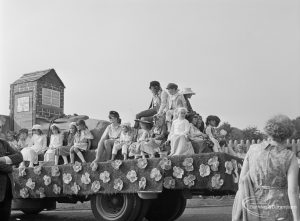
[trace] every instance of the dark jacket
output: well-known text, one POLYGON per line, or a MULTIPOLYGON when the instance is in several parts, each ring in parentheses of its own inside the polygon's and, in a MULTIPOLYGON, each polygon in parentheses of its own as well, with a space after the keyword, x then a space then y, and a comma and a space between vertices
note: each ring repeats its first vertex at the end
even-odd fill
MULTIPOLYGON (((8 165, 4 163, 0 163, 0 201, 1 203, 4 199, 7 187, 7 179, 10 179, 11 184, 12 188, 11 188, 13 191, 13 184, 12 169, 12 165, 8 165)), ((20 152, 15 151, 6 141, 0 139, 0 157, 6 156, 10 158, 12 162, 12 164, 18 164, 22 162, 23 158, 20 152)))

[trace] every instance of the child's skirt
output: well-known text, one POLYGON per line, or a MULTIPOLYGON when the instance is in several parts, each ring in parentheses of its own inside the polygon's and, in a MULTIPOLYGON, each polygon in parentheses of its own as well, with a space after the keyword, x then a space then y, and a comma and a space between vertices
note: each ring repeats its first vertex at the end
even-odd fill
POLYGON ((76 147, 81 151, 86 151, 88 146, 88 144, 86 143, 74 143, 74 147, 76 147))
POLYGON ((151 139, 149 142, 146 142, 142 144, 140 148, 144 153, 152 155, 159 152, 160 151, 160 147, 162 143, 162 141, 160 140, 151 139))
POLYGON ((44 161, 54 161, 55 155, 56 150, 54 149, 49 149, 45 152, 44 157, 44 161))
POLYGON ((125 142, 115 141, 112 151, 112 154, 117 155, 117 152, 120 150, 122 150, 122 155, 126 154, 127 156, 128 149, 130 146, 131 142, 125 142))
POLYGON ((141 156, 141 151, 140 149, 141 145, 146 141, 139 141, 141 142, 136 142, 132 143, 129 147, 129 157, 133 157, 137 158, 141 156))

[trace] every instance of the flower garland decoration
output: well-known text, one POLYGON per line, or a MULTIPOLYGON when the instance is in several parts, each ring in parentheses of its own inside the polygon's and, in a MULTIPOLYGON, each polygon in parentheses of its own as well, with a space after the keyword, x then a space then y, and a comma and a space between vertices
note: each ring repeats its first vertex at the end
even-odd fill
POLYGON ((184 171, 184 170, 179 167, 175 166, 173 168, 173 176, 179 179, 181 179, 183 177, 184 171))
POLYGON ((193 158, 185 158, 182 164, 185 168, 186 171, 191 172, 194 170, 193 163, 193 158))
POLYGON ((128 180, 132 183, 134 183, 138 178, 137 179, 137 175, 136 171, 132 170, 130 170, 127 174, 126 176, 128 180))
POLYGON ((24 167, 19 167, 19 177, 22 177, 26 176, 26 168, 24 167))
POLYGON ((210 175, 210 166, 203 164, 201 164, 199 168, 199 172, 201 177, 205 177, 210 175))
POLYGON ((53 187, 53 192, 57 195, 61 193, 61 187, 56 184, 54 184, 53 187))
POLYGON ((46 197, 44 188, 40 187, 37 191, 36 189, 36 194, 38 194, 40 198, 45 198, 46 197))
POLYGON ((218 171, 219 161, 218 162, 218 157, 216 156, 213 157, 208 160, 208 165, 212 166, 211 167, 211 170, 214 171, 218 171))
POLYGON ((163 157, 161 161, 159 162, 159 166, 164 170, 170 170, 172 167, 171 159, 170 161, 167 157, 163 157))
POLYGON ((63 176, 63 181, 65 184, 69 184, 72 180, 72 177, 70 173, 64 173, 63 176))
POLYGON ((232 162, 230 161, 226 161, 225 164, 226 171, 224 172, 230 175, 232 174, 233 166, 232 162))
POLYGON ((26 183, 26 185, 29 189, 33 190, 35 187, 35 182, 33 182, 31 178, 29 178, 26 183))
POLYGON ((80 162, 76 161, 73 166, 73 170, 77 173, 82 170, 82 166, 80 162))
POLYGON ((152 179, 153 179, 158 182, 160 179, 161 181, 162 176, 160 170, 156 169, 158 168, 154 168, 151 170, 150 177, 152 179))
POLYGON ((116 170, 120 170, 119 169, 122 164, 122 161, 120 160, 115 160, 111 162, 111 166, 116 170))
POLYGON ((91 168, 94 173, 98 168, 98 163, 96 162, 92 162, 90 165, 91 168))
POLYGON ((42 168, 39 164, 37 167, 36 165, 33 169, 34 174, 39 175, 41 174, 41 170, 42 168))
POLYGON ((215 174, 211 179, 211 185, 213 189, 220 189, 224 182, 223 178, 222 180, 220 174, 215 174))
POLYGON ((100 180, 104 181, 102 182, 104 183, 108 183, 110 180, 110 173, 107 171, 103 171, 105 172, 100 173, 100 180))
POLYGON ((97 180, 93 182, 91 188, 91 190, 95 193, 99 191, 101 187, 100 182, 97 180))
POLYGON ((146 168, 148 163, 146 158, 140 158, 137 160, 137 164, 138 168, 143 169, 145 169, 146 168))
POLYGON ((139 188, 140 190, 144 190, 146 187, 146 178, 144 177, 142 177, 139 182, 139 188))
POLYGON ((123 186, 123 181, 119 178, 118 178, 114 180, 114 189, 120 191, 122 190, 123 186))
POLYGON ((20 189, 20 196, 23 198, 28 198, 29 196, 29 192, 27 188, 24 188, 20 189))
POLYGON ((76 195, 77 195, 80 189, 80 186, 76 184, 76 183, 75 181, 71 188, 72 192, 76 195))
POLYGON ((51 169, 51 175, 52 177, 56 177, 60 176, 60 174, 59 167, 57 166, 52 166, 51 169))
POLYGON ((91 184, 90 174, 86 172, 84 172, 86 173, 82 175, 81 180, 82 183, 88 185, 90 182, 91 184))
POLYGON ((45 186, 47 186, 51 184, 51 177, 46 175, 45 174, 43 178, 45 186))
POLYGON ((194 182, 196 178, 195 175, 191 174, 187 175, 189 176, 184 177, 184 184, 188 186, 189 187, 190 187, 194 186, 195 182, 194 182))
POLYGON ((163 186, 167 189, 171 189, 175 188, 175 179, 170 176, 164 178, 163 186))

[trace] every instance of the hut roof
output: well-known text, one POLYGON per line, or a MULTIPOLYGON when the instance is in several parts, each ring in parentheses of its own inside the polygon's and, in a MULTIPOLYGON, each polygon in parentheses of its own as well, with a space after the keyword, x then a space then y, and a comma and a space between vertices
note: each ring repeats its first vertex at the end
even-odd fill
POLYGON ((38 71, 30 73, 24 74, 17 80, 12 84, 19 84, 23 83, 36 81, 40 79, 49 73, 53 71, 54 73, 57 77, 63 86, 64 88, 65 86, 61 80, 58 76, 54 69, 48 69, 46 70, 38 71))

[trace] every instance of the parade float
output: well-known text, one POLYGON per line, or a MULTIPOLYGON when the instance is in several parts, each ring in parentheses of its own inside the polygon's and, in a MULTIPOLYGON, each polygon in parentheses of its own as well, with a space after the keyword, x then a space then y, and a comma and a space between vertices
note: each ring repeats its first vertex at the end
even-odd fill
POLYGON ((105 121, 90 119, 86 116, 79 115, 65 116, 64 111, 64 85, 53 68, 48 70, 26 74, 12 84, 10 94, 10 119, 9 124, 11 129, 17 131, 22 128, 31 129, 33 124, 41 124, 45 134, 47 134, 52 123, 56 123, 62 131, 67 130, 69 123, 83 118, 95 138, 92 142, 92 148, 85 153, 86 163, 79 163, 57 166, 42 161, 36 166, 32 168, 27 167, 15 168, 13 172, 14 182, 14 194, 13 209, 22 211, 27 214, 36 214, 45 209, 50 210, 55 208, 57 203, 72 203, 90 201, 92 210, 96 219, 100 221, 136 221, 141 220, 145 217, 150 221, 168 221, 174 220, 181 216, 186 206, 186 201, 194 195, 219 196, 231 194, 235 194, 238 188, 239 175, 242 163, 242 159, 223 153, 210 153, 185 156, 160 156, 160 158, 119 160, 109 162, 91 163, 94 159, 98 141, 109 122, 105 121))

